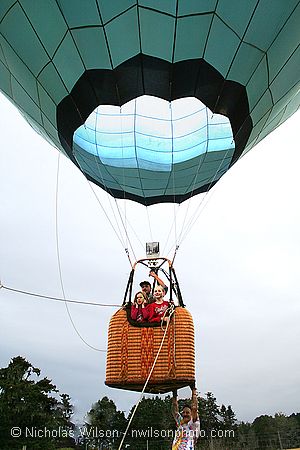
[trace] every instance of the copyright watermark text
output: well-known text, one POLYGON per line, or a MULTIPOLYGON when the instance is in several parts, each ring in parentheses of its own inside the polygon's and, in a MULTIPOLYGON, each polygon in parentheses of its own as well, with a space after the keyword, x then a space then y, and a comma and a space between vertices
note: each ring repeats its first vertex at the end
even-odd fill
POLYGON ((59 427, 56 429, 49 429, 46 427, 41 428, 31 427, 25 427, 23 430, 19 427, 11 427, 11 436, 14 438, 18 438, 22 437, 29 438, 49 438, 53 439, 60 438, 74 438, 74 430, 71 428, 59 427))
MULTIPOLYGON (((29 427, 21 428, 16 426, 11 428, 10 433, 13 438, 43 438, 52 439, 71 438, 75 439, 79 437, 89 439, 117 439, 123 436, 123 433, 118 430, 112 429, 102 429, 98 427, 80 427, 75 430, 70 427, 59 427, 56 429, 50 429, 46 427, 39 428, 35 427, 29 427)), ((156 429, 152 427, 149 427, 144 429, 131 429, 128 434, 135 439, 158 439, 173 438, 178 435, 178 430, 168 429, 156 429)), ((235 434, 234 430, 215 430, 213 429, 207 432, 201 428, 195 435, 198 439, 209 437, 213 439, 234 438, 235 434)), ((191 433, 195 433, 195 431, 190 431, 191 433)))

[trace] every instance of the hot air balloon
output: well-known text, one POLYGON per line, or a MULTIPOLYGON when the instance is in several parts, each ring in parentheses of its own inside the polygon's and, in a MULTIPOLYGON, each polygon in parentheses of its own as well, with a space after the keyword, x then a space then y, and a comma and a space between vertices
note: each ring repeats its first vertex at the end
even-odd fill
POLYGON ((66 1, 44 0, 42 9, 39 3, 27 0, 5 0, 0 8, 0 89, 19 109, 33 127, 71 159, 89 179, 117 198, 131 199, 146 205, 162 202, 181 202, 195 194, 209 190, 238 159, 299 108, 299 66, 300 62, 299 29, 300 6, 298 0, 249 0, 245 2, 220 0, 198 1, 169 0, 162 2, 151 0, 112 2, 108 0, 66 1), (158 107, 144 107, 150 97, 156 99, 158 107), (179 102, 192 98, 190 108, 179 102), (192 125, 186 125, 192 117, 192 125))
MULTIPOLYGON (((133 200, 146 206, 166 202, 180 203, 196 194, 208 191, 235 162, 298 109, 300 101, 300 34, 299 30, 300 4, 299 0, 188 0, 124 0, 120 1, 100 0, 43 0, 42 4, 29 0, 4 0, 0 6, 0 89, 17 107, 33 127, 72 161, 88 179, 107 191, 112 197, 133 200)), ((125 310, 119 312, 124 320, 125 310)))

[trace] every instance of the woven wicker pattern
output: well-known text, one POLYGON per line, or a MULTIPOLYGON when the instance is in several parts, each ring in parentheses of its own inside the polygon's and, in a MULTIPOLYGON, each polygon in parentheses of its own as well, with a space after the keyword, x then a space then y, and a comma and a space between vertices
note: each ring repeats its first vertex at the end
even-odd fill
MULTIPOLYGON (((108 338, 108 346, 106 372, 106 385, 113 387, 141 391, 153 364, 164 333, 160 327, 152 328, 142 328, 133 326, 128 323, 125 310, 120 309, 112 317, 109 325, 108 338)), ((148 385, 146 392, 159 393, 167 392, 173 389, 190 385, 195 379, 194 329, 191 315, 185 308, 177 307, 171 320, 163 346, 148 385)))
POLYGON ((146 379, 148 375, 153 363, 155 358, 154 351, 154 328, 143 328, 140 330, 141 340, 140 357, 141 371, 140 375, 142 379, 146 379))

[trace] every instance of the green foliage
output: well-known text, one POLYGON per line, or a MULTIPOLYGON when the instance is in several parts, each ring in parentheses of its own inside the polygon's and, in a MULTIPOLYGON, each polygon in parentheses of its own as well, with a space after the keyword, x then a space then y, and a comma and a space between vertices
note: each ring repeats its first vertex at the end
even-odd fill
POLYGON ((211 430, 215 430, 219 429, 221 423, 220 418, 220 411, 219 407, 216 402, 216 399, 211 392, 207 392, 206 399, 201 397, 198 398, 198 403, 199 407, 198 407, 201 413, 201 427, 209 434, 211 430))
MULTIPOLYGON (((231 405, 218 405, 213 393, 209 392, 203 397, 198 396, 198 408, 201 425, 201 435, 195 449, 208 450, 275 450, 281 448, 290 448, 299 447, 300 441, 300 430, 299 426, 300 414, 293 414, 289 417, 277 412, 274 417, 265 415, 256 418, 253 423, 237 422, 236 417, 231 405)), ((172 439, 171 433, 175 430, 175 424, 171 412, 171 399, 169 395, 163 399, 157 396, 150 398, 143 398, 139 405, 125 440, 124 449, 127 444, 129 449, 147 448, 151 450, 170 450, 172 439)), ((111 430, 113 429, 124 431, 134 409, 133 406, 126 420, 123 412, 118 411, 113 401, 105 397, 93 406, 90 412, 91 424, 100 428, 107 427, 111 430), (123 425, 118 427, 118 423, 123 425)), ((97 444, 106 448, 105 443, 110 443, 112 450, 117 449, 120 439, 99 439, 97 444)), ((183 409, 184 404, 190 403, 189 399, 179 399, 179 410, 183 409)))
POLYGON ((124 432, 127 425, 127 421, 123 411, 117 410, 115 403, 106 396, 94 403, 88 414, 89 422, 86 426, 87 428, 87 437, 90 444, 98 445, 107 443, 116 446, 120 440, 124 432))
POLYGON ((72 414, 72 407, 70 403, 70 398, 67 394, 58 395, 58 390, 54 384, 48 378, 44 378, 37 380, 40 376, 41 370, 32 366, 28 361, 20 356, 12 359, 7 368, 0 369, 0 412, 1 422, 0 445, 0 449, 19 449, 26 445, 28 449, 45 449, 49 450, 54 449, 59 442, 59 436, 63 437, 68 434, 62 430, 70 426, 70 418, 72 414), (11 428, 18 427, 21 431, 21 437, 11 437, 11 428))
MULTIPOLYGON (((256 444, 260 449, 283 448, 291 448, 296 445, 299 445, 300 439, 299 427, 296 418, 291 416, 289 417, 281 413, 276 413, 274 417, 266 415, 259 416, 254 421, 250 429, 254 433, 256 444)), ((252 439, 253 441, 253 434, 252 439)))
MULTIPOLYGON (((131 425, 125 442, 130 445, 130 448, 137 448, 139 444, 141 448, 145 448, 148 440, 148 450, 169 449, 170 447, 171 436, 174 429, 174 421, 171 412, 171 400, 170 395, 163 399, 157 396, 150 398, 143 398, 140 403, 131 425)), ((129 413, 128 420, 130 419, 133 412, 134 406, 129 413)))
MULTIPOLYGON (((130 446, 127 448, 147 448, 150 450, 166 450, 170 448, 170 443, 172 442, 175 429, 175 423, 171 411, 171 397, 167 396, 163 399, 157 396, 150 398, 143 398, 140 403, 128 431, 124 444, 130 446)), ((209 435, 211 430, 218 430, 227 427, 236 426, 235 414, 230 406, 226 407, 223 404, 221 408, 217 405, 216 400, 212 393, 207 393, 206 398, 198 397, 199 415, 201 418, 201 428, 209 435)), ((89 415, 91 427, 97 427, 102 430, 105 429, 124 431, 128 422, 133 414, 134 406, 131 410, 126 420, 124 414, 118 411, 113 401, 104 396, 103 398, 93 405, 89 415), (121 414, 122 421, 115 420, 118 414, 121 414), (122 423, 122 427, 118 426, 118 422, 122 423)), ((105 442, 109 442, 113 449, 118 448, 116 440, 103 437, 97 441, 98 445, 105 442)), ((179 410, 183 409, 184 405, 190 403, 190 399, 180 399, 178 402, 179 410)), ((198 444, 203 448, 210 443, 208 438, 202 438, 198 444)), ((95 444, 96 440, 90 439, 89 442, 95 444)))
POLYGON ((225 430, 227 430, 232 429, 232 430, 236 429, 237 425, 236 424, 236 419, 234 411, 233 412, 232 408, 230 404, 227 408, 223 404, 219 410, 220 420, 221 427, 225 430))

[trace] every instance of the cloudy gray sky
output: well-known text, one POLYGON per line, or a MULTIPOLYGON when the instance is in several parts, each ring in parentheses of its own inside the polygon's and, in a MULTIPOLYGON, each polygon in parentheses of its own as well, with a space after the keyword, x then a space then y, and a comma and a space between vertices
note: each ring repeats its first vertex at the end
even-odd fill
MULTIPOLYGON (((131 254, 132 259, 144 257, 144 241, 159 240, 162 248, 171 257, 183 225, 185 231, 190 219, 199 217, 182 242, 175 260, 175 265, 186 305, 193 315, 196 331, 197 386, 201 393, 213 391, 219 403, 231 404, 239 420, 252 420, 260 414, 299 412, 300 385, 299 269, 300 265, 299 151, 298 132, 300 117, 298 113, 250 152, 227 173, 207 196, 197 196, 190 204, 186 202, 178 208, 171 205, 145 207, 129 202, 117 202, 136 255, 131 254)), ((97 187, 92 188, 76 168, 64 157, 60 157, 58 171, 58 152, 35 133, 8 101, 0 97, 1 131, 0 176, 0 275, 2 284, 16 289, 76 300, 116 304, 121 302, 130 268, 121 240, 125 246, 129 245, 121 225, 118 232, 116 203, 97 187), (107 219, 102 206, 117 231, 118 237, 107 219)), ((65 304, 0 289, 0 366, 6 366, 12 356, 23 355, 55 382, 61 391, 69 393, 76 407, 77 418, 82 417, 94 401, 106 394, 115 401, 119 409, 128 411, 140 394, 110 389, 105 386, 105 353, 91 349, 80 339, 71 322, 65 304)), ((70 304, 69 311, 76 330, 89 345, 98 349, 105 349, 108 321, 115 308, 70 304)), ((183 389, 181 397, 189 393, 183 389)))

